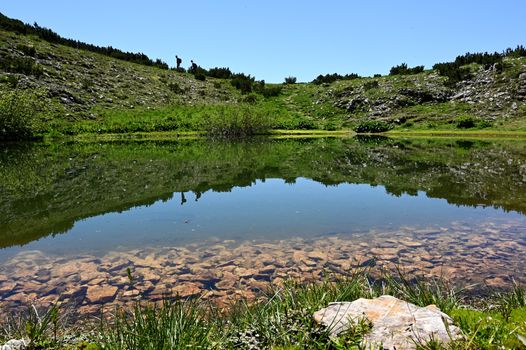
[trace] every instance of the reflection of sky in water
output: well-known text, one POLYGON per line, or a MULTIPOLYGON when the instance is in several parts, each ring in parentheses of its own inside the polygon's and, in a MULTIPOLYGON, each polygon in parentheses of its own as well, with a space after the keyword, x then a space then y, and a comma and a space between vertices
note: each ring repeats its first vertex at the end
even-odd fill
POLYGON ((236 187, 230 192, 207 192, 196 202, 194 193, 185 193, 186 202, 181 206, 181 195, 176 193, 170 201, 158 201, 152 205, 134 208, 121 213, 111 213, 79 221, 68 233, 42 239, 22 247, 14 247, 3 250, 0 255, 11 255, 19 251, 36 249, 54 253, 79 253, 96 250, 103 251, 121 247, 138 248, 153 245, 169 246, 216 237, 222 239, 270 239, 328 234, 334 232, 343 233, 378 228, 390 228, 406 225, 431 226, 436 225, 447 225, 453 221, 476 223, 489 218, 521 218, 519 213, 506 213, 501 209, 464 207, 448 204, 446 200, 428 198, 422 191, 416 196, 403 195, 398 197, 387 194, 384 187, 378 186, 344 184, 336 186, 326 186, 315 181, 299 178, 295 184, 288 184, 279 178, 260 181, 250 187, 236 187))

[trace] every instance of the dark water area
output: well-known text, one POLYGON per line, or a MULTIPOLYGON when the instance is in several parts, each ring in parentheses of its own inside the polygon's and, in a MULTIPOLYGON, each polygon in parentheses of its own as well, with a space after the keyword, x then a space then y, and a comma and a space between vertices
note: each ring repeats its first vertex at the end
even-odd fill
POLYGON ((504 288, 514 279, 522 279, 525 266, 521 258, 526 252, 526 143, 519 141, 361 138, 256 139, 234 142, 200 140, 3 144, 0 151, 0 306, 9 307, 32 301, 49 302, 59 300, 78 303, 85 312, 91 312, 102 303, 121 303, 138 298, 155 300, 168 290, 186 297, 206 293, 207 297, 223 300, 240 295, 256 295, 268 282, 278 283, 286 278, 315 279, 326 269, 341 272, 374 259, 378 267, 405 266, 410 273, 437 276, 446 272, 450 278, 504 288), (129 271, 136 276, 133 286, 128 280, 129 271))

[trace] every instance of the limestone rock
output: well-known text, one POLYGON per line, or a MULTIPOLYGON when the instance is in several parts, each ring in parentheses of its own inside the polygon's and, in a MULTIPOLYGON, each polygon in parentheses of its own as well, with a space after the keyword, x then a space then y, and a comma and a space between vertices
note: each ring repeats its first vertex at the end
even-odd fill
POLYGON ((22 340, 13 339, 11 340, 9 340, 6 344, 2 345, 0 345, 0 350, 22 350, 27 348, 27 343, 25 340, 21 339, 22 340))
POLYGON ((372 330, 364 337, 364 343, 367 347, 382 345, 384 349, 416 349, 415 342, 425 344, 428 340, 433 339, 446 343, 461 336, 458 328, 454 326, 450 317, 442 312, 435 306, 420 307, 387 295, 372 299, 359 299, 353 302, 341 302, 331 303, 328 307, 314 313, 314 319, 318 323, 328 327, 332 336, 336 336, 349 328, 352 323, 364 317, 372 323, 372 330))

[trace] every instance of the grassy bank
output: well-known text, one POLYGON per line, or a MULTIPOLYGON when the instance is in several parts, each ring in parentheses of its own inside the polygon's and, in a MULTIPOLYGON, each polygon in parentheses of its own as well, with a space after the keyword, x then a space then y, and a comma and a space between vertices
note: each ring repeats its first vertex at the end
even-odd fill
MULTIPOLYGON (((30 349, 239 349, 358 349, 362 338, 371 327, 367 322, 358 323, 337 338, 330 338, 327 330, 314 323, 312 314, 333 301, 351 301, 361 298, 370 298, 388 294, 421 306, 433 304, 452 317, 463 333, 464 338, 449 344, 449 349, 526 349, 526 290, 519 286, 507 291, 485 291, 485 297, 469 295, 463 290, 452 287, 444 280, 407 279, 402 275, 372 278, 366 270, 359 270, 345 276, 329 276, 320 283, 303 284, 291 281, 263 293, 260 301, 252 303, 240 301, 227 309, 220 309, 211 304, 196 300, 167 299, 161 304, 138 304, 130 310, 116 310, 97 321, 74 324, 66 322, 66 316, 57 307, 40 314, 33 308, 26 314, 4 318, 0 334, 0 339, 24 338, 30 341, 30 349)), ((436 344, 419 344, 420 349, 442 349, 436 344)))
POLYGON ((331 131, 355 129, 367 123, 375 123, 382 129, 400 132, 433 135, 444 133, 457 135, 469 132, 484 135, 496 133, 526 132, 526 57, 503 57, 500 70, 493 70, 481 64, 472 63, 464 67, 472 73, 462 81, 452 84, 437 70, 425 70, 410 74, 367 77, 338 78, 307 83, 267 84, 244 75, 251 89, 240 89, 236 84, 240 78, 208 76, 203 80, 189 73, 140 64, 118 59, 94 52, 48 42, 34 35, 26 35, 0 30, 0 39, 5 45, 0 48, 0 139, 25 139, 44 136, 61 137, 80 135, 147 133, 171 132, 175 133, 194 132, 234 136, 280 130, 318 130, 331 131))

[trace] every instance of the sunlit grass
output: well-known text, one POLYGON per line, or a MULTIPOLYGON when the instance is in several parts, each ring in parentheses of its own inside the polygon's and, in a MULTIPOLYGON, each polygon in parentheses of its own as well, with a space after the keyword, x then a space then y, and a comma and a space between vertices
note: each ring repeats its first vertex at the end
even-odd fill
POLYGON ((412 279, 400 273, 396 275, 382 274, 374 279, 367 269, 359 269, 344 276, 326 275, 320 282, 302 283, 295 281, 287 281, 281 286, 273 286, 261 296, 260 301, 239 300, 226 309, 219 309, 212 302, 203 300, 182 300, 170 297, 160 304, 138 303, 130 309, 119 309, 111 314, 103 315, 100 321, 84 329, 89 335, 72 347, 68 331, 73 326, 64 324, 58 309, 54 307, 40 316, 32 309, 25 317, 17 318, 10 317, 2 323, 1 338, 5 340, 15 337, 28 339, 33 349, 106 349, 110 350, 131 349, 231 349, 359 349, 364 335, 369 331, 371 325, 366 319, 354 324, 338 337, 330 337, 328 330, 315 323, 311 314, 334 301, 351 301, 361 298, 371 298, 389 294, 420 306, 435 304, 452 317, 463 333, 463 338, 452 343, 445 347, 434 340, 417 342, 418 349, 520 349, 526 346, 522 341, 526 335, 526 323, 525 290, 517 284, 511 291, 495 293, 489 297, 467 298, 461 290, 453 288, 443 279, 412 279))

